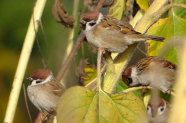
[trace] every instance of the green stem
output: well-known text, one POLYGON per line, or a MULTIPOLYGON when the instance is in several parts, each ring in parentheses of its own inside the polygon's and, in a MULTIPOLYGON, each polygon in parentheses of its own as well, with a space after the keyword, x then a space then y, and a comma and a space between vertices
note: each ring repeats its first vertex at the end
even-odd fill
POLYGON ((138 86, 140 87, 135 87, 129 88, 123 91, 123 92, 127 93, 133 91, 143 89, 152 89, 152 87, 148 86, 138 86))

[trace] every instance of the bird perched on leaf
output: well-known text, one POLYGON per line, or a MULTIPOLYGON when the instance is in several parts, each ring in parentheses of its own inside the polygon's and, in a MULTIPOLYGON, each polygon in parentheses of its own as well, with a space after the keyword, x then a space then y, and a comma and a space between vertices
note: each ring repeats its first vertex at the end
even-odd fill
POLYGON ((129 23, 118 20, 108 16, 105 16, 101 13, 96 11, 92 11, 82 15, 80 22, 81 26, 86 37, 88 42, 99 48, 103 48, 108 51, 111 52, 115 52, 120 53, 127 49, 129 45, 142 41, 149 40, 153 40, 162 41, 165 39, 162 37, 154 36, 150 35, 142 34, 138 32, 137 33, 129 23))
POLYGON ((37 108, 40 112, 51 115, 55 115, 56 113, 56 108, 58 104, 60 98, 63 93, 64 93, 65 89, 60 83, 56 81, 51 71, 47 69, 40 69, 35 71, 27 78, 29 81, 29 85, 27 88, 27 90, 28 96, 30 100, 37 108))
POLYGON ((123 80, 129 87, 141 85, 149 85, 158 89, 165 93, 170 93, 175 82, 176 76, 176 65, 163 58, 155 56, 149 56, 151 57, 144 58, 142 59, 134 65, 125 69, 122 75, 123 80))

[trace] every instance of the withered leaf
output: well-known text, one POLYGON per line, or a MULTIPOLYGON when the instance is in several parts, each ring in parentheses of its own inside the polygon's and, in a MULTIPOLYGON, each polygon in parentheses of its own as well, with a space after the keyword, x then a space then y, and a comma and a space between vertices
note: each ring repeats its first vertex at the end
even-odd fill
POLYGON ((52 8, 52 13, 53 17, 57 20, 56 21, 62 24, 66 27, 73 27, 74 21, 73 17, 69 15, 65 9, 63 4, 58 0, 55 0, 55 1, 52 8))

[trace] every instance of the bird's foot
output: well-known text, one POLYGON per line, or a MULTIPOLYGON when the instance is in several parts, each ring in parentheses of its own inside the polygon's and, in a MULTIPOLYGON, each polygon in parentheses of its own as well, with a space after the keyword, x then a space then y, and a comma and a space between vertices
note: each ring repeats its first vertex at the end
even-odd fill
POLYGON ((168 94, 170 94, 174 91, 172 89, 168 89, 166 92, 168 94))
POLYGON ((99 50, 102 50, 102 53, 105 54, 106 52, 105 48, 104 47, 100 47, 99 50))

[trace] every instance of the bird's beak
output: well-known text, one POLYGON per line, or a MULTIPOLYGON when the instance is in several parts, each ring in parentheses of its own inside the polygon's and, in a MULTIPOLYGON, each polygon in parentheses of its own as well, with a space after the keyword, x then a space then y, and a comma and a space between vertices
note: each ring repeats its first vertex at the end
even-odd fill
POLYGON ((34 80, 32 79, 34 78, 30 77, 25 78, 29 81, 29 84, 32 84, 30 83, 34 80))
POLYGON ((83 20, 80 20, 80 24, 82 29, 85 30, 86 28, 86 24, 87 22, 83 20))

